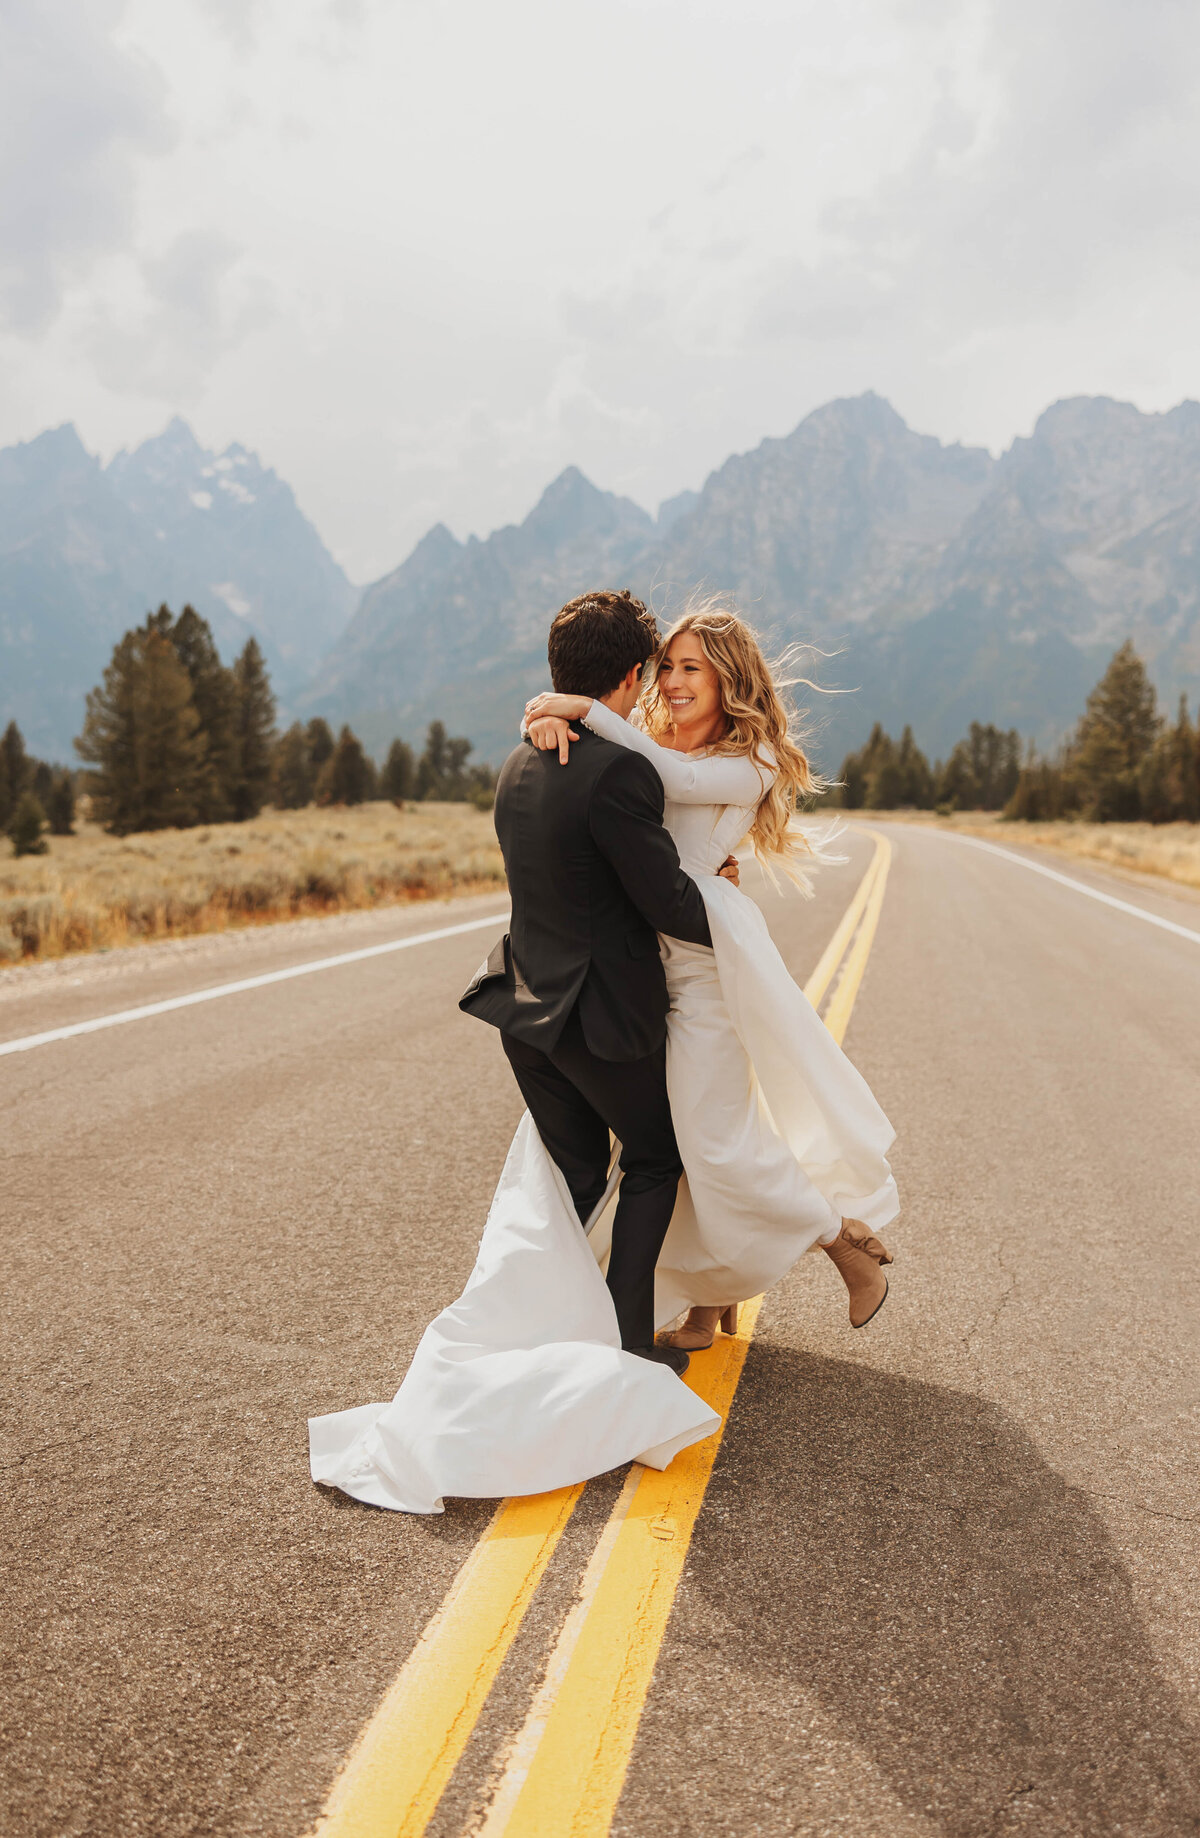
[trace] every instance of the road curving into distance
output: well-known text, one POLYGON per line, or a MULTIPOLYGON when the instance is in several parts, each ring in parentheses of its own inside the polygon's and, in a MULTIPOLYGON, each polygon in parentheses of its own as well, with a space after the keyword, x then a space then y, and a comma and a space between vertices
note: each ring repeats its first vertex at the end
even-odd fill
POLYGON ((1 1828, 32 1835, 465 1831, 660 1834, 1184 1833, 1200 1822, 1196 1320, 1200 1275, 1200 901, 1015 849, 1008 858, 931 829, 879 825, 889 849, 856 827, 812 904, 753 885, 794 975, 811 985, 895 1122, 902 1197, 891 1300, 867 1331, 851 1333, 836 1273, 814 1256, 764 1300, 754 1333, 692 1362, 694 1378, 733 1399, 723 1437, 694 1472, 602 1476, 557 1510, 456 1501, 436 1520, 376 1513, 307 1482, 305 1417, 392 1393, 426 1320, 461 1287, 519 1106, 494 1036, 454 1008, 503 902, 400 909, 136 952, 0 978, 0 1047, 238 982, 254 987, 9 1053, 0 1065, 6 1286, 1 1828), (420 1658, 451 1624, 468 1689, 400 1717, 401 1744, 377 1747, 376 1797, 336 1798, 420 1658), (423 1742, 435 1761, 421 1803, 396 1777, 423 1742), (497 1610, 496 1575, 525 1565, 519 1612, 497 1610), (349 959, 321 974, 277 975, 328 957, 349 959), (509 1631, 497 1660, 486 1605, 509 1631), (577 1755, 603 1760, 584 1782, 577 1755))

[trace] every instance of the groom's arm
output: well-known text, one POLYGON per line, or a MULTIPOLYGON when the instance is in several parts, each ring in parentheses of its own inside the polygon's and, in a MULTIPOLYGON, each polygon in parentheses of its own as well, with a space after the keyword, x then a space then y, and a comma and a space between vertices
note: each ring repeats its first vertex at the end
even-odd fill
POLYGON ((656 931, 685 941, 708 946, 712 943, 704 902, 696 884, 683 870, 672 838, 663 826, 664 794, 661 781, 651 765, 635 753, 621 753, 604 772, 592 796, 590 823, 592 838, 615 870, 633 904, 656 931))

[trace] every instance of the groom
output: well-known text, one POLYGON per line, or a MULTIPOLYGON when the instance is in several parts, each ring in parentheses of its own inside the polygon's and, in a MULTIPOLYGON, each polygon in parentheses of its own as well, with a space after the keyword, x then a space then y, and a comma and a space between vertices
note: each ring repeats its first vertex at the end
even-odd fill
MULTIPOLYGON (((657 933, 702 945, 712 944, 704 904, 663 825, 664 792, 649 761, 580 727, 568 771, 561 770, 557 755, 521 743, 506 761, 498 781, 494 816, 512 899, 512 925, 460 1000, 460 1007, 499 1028, 505 1052, 546 1149, 563 1174, 581 1222, 586 1222, 606 1189, 611 1132, 620 1142, 622 1173, 607 1276, 624 1349, 684 1372, 688 1354, 654 1344, 654 1269, 670 1221, 681 1167, 665 1086, 665 1043, 668 996, 657 933)), ((654 616, 626 591, 592 593, 565 605, 552 622, 547 651, 555 691, 596 698, 626 718, 638 699, 644 665, 659 644, 654 616)))

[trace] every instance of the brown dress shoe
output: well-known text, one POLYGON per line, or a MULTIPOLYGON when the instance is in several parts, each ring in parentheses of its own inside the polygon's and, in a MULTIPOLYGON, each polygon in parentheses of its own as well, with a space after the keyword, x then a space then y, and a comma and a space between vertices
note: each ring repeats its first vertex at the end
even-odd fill
POLYGON ((850 1322, 853 1329, 865 1326, 881 1308, 889 1292, 888 1281, 879 1266, 893 1263, 892 1255, 861 1221, 843 1219, 838 1238, 822 1247, 837 1267, 848 1289, 850 1322))

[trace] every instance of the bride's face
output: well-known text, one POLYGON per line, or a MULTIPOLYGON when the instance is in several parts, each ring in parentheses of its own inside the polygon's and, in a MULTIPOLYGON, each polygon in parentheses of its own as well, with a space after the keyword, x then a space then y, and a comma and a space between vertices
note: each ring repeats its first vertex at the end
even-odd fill
POLYGON ((704 654, 698 639, 686 632, 672 642, 659 670, 657 680, 658 687, 667 704, 675 729, 698 746, 719 736, 726 726, 717 672, 704 654))

